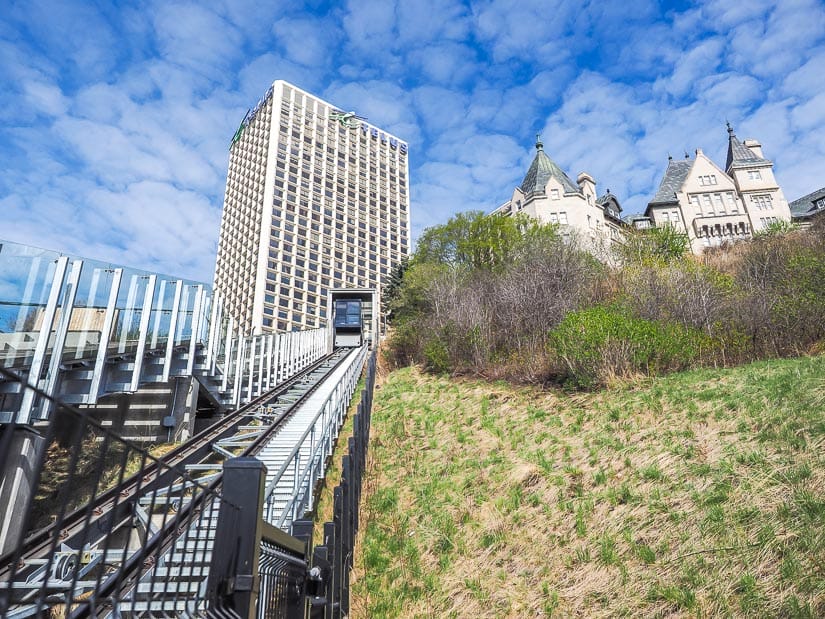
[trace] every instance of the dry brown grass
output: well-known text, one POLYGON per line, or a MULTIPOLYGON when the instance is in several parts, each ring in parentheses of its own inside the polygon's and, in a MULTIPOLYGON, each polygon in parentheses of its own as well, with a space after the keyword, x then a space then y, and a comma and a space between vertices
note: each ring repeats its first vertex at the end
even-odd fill
POLYGON ((570 395, 473 380, 427 376, 412 368, 393 372, 376 395, 371 452, 353 582, 352 617, 407 617, 820 616, 825 614, 825 428, 818 405, 825 401, 825 358, 769 362, 721 372, 707 370, 626 384, 599 393, 570 395))

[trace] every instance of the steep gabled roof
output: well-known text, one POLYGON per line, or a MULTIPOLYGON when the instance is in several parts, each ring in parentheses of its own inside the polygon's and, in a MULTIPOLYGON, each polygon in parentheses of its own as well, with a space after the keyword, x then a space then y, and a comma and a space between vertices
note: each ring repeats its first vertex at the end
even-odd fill
POLYGON ((725 171, 728 172, 733 168, 740 167, 746 167, 758 164, 766 164, 771 162, 757 155, 749 148, 740 142, 729 122, 726 127, 729 134, 729 143, 725 171))
POLYGON ((616 196, 608 189, 606 194, 603 195, 596 200, 596 204, 602 208, 606 215, 618 221, 623 221, 621 215, 622 208, 616 196))
POLYGON ((678 201, 676 194, 682 188, 693 165, 693 160, 687 159, 680 161, 676 161, 670 159, 664 176, 657 192, 648 205, 669 204, 677 203, 678 201))
POLYGON ((793 217, 803 217, 808 214, 821 210, 814 205, 815 201, 825 197, 825 186, 823 188, 801 197, 789 203, 789 208, 793 217))
POLYGON ((538 138, 536 144, 537 153, 520 186, 520 188, 526 197, 535 192, 544 192, 547 183, 550 178, 554 178, 562 185, 565 194, 572 193, 578 193, 579 189, 559 166, 549 158, 543 150, 543 144, 538 138))
POLYGON ((621 206, 618 201, 618 198, 613 194, 608 189, 606 193, 596 199, 596 204, 602 206, 609 202, 614 202, 615 206, 618 211, 622 210, 621 206))

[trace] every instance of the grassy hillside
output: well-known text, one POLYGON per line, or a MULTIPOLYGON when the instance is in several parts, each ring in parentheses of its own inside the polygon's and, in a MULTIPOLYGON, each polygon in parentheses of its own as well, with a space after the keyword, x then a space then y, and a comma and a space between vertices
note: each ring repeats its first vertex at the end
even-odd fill
POLYGON ((390 374, 376 394, 371 453, 353 590, 353 616, 384 617, 686 616, 825 617, 825 356, 757 363, 735 369, 691 371, 595 393, 567 395, 480 381, 428 376, 410 367, 390 374))

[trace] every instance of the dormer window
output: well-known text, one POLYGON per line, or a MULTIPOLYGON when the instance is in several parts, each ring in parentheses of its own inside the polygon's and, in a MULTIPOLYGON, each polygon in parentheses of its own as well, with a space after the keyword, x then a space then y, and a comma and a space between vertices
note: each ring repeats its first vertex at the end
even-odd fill
POLYGON ((560 198, 560 193, 558 189, 551 189, 550 196, 552 200, 559 200, 560 198))
POLYGON ((700 185, 705 186, 716 185, 718 184, 716 175, 700 175, 699 178, 700 185))

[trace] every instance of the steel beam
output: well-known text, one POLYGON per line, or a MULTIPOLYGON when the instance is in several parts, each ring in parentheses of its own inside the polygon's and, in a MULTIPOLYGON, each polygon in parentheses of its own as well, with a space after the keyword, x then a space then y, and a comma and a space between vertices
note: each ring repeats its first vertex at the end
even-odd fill
MULTIPOLYGON (((53 396, 58 382, 63 351, 76 297, 78 285, 83 264, 83 260, 74 260, 67 279, 57 326, 55 330, 55 338, 52 344, 52 352, 46 380, 45 391, 49 396, 53 396)), ((41 417, 46 417, 51 409, 50 402, 42 402, 41 417)))
POLYGON ((123 269, 117 268, 112 271, 112 280, 98 348, 91 382, 89 388, 89 392, 86 399, 86 404, 92 404, 96 403, 99 395, 102 379, 116 312, 116 305, 122 278, 123 269))
POLYGON ((176 281, 175 293, 170 321, 169 334, 167 339, 162 376, 162 382, 166 382, 169 380, 175 339, 174 335, 177 328, 183 282, 181 279, 176 281))
POLYGON ((157 276, 153 274, 148 276, 142 309, 137 345, 130 387, 131 392, 137 391, 143 366, 144 356, 148 334, 150 316, 157 276))
MULTIPOLYGON (((48 344, 51 334, 51 329, 64 279, 68 262, 68 256, 62 256, 57 259, 52 282, 32 360, 29 372, 28 379, 31 384, 38 386, 48 344)), ((25 389, 22 400, 21 406, 14 422, 21 424, 28 424, 31 419, 31 415, 34 402, 35 394, 31 389, 25 389)))
POLYGON ((196 349, 199 337, 201 316, 203 315, 203 310, 202 306, 203 300, 203 286, 199 284, 196 288, 195 302, 193 306, 192 325, 187 363, 186 375, 190 376, 193 374, 196 349))

